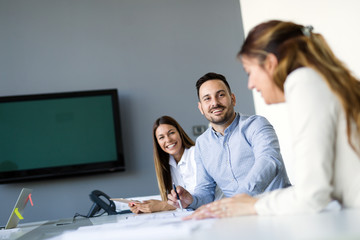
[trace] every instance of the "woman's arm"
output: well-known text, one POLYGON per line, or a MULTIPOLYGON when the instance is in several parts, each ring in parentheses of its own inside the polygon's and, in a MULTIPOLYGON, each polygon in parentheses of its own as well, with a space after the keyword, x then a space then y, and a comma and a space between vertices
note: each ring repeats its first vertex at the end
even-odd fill
POLYGON ((131 211, 134 213, 138 214, 141 213, 150 213, 155 212, 166 211, 175 210, 176 208, 168 204, 167 202, 158 200, 147 200, 140 203, 133 203, 133 205, 131 206, 129 206, 131 211))

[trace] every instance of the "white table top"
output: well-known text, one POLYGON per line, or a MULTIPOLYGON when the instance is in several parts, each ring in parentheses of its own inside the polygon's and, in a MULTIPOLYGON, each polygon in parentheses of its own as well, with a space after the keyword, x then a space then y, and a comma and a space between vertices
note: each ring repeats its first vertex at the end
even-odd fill
POLYGON ((58 222, 48 222, 35 228, 36 224, 25 224, 20 226, 19 230, 14 230, 4 238, 4 232, 0 233, 0 239, 26 239, 26 240, 37 239, 70 240, 77 239, 95 240, 120 239, 195 239, 193 240, 202 239, 210 240, 217 239, 265 239, 269 240, 290 239, 360 239, 360 209, 347 209, 339 211, 324 212, 317 214, 310 214, 291 216, 247 216, 234 218, 202 220, 196 221, 181 221, 182 213, 165 212, 161 213, 135 215, 131 214, 104 216, 98 218, 86 219, 78 219, 74 223, 66 224, 66 220, 61 221, 66 225, 57 225, 58 222))
POLYGON ((345 210, 334 212, 325 212, 318 214, 290 216, 252 216, 224 219, 216 222, 212 229, 198 235, 195 239, 205 239, 250 239, 255 240, 260 239, 273 240, 287 239, 285 240, 308 239, 360 239, 360 209, 355 210, 345 210))

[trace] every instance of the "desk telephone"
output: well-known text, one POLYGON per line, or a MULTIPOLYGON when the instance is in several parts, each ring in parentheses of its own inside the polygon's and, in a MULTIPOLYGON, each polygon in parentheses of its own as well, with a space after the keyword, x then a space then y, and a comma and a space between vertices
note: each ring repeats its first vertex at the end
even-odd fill
POLYGON ((101 208, 102 209, 109 214, 107 215, 113 215, 117 214, 116 209, 115 203, 112 201, 108 195, 98 190, 93 190, 95 191, 92 191, 90 195, 89 194, 91 200, 94 202, 88 214, 87 215, 88 219, 89 217, 93 217, 100 212, 101 208))

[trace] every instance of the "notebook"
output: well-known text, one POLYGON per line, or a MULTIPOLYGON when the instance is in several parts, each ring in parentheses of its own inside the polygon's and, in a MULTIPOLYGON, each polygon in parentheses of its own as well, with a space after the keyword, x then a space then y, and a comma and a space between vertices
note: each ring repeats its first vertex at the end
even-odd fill
POLYGON ((5 227, 5 229, 9 229, 17 227, 18 222, 22 219, 23 219, 22 215, 24 210, 26 206, 28 201, 30 200, 32 206, 32 202, 31 195, 32 189, 24 188, 23 188, 16 202, 13 210, 11 214, 5 227))

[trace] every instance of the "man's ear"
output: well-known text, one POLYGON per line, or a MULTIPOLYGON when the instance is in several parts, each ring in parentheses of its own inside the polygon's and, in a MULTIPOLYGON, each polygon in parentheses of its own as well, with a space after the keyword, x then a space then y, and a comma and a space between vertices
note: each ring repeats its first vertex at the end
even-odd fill
POLYGON ((202 109, 202 107, 200 101, 198 103, 198 108, 202 115, 204 115, 204 113, 202 109))
POLYGON ((231 95, 231 98, 233 106, 236 106, 236 98, 233 92, 231 95))
POLYGON ((265 69, 269 74, 270 72, 270 75, 274 75, 273 74, 278 65, 278 60, 276 56, 272 53, 269 53, 266 58, 265 65, 264 63, 265 69))

